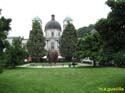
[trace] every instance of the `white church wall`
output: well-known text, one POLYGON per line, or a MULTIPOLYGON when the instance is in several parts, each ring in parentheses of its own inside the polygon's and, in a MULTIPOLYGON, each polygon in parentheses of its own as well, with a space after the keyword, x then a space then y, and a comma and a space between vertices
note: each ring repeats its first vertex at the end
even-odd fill
POLYGON ((45 36, 46 38, 50 38, 54 37, 55 38, 59 38, 61 35, 61 31, 55 29, 51 29, 49 30, 48 30, 44 33, 46 33, 45 36), (52 35, 53 32, 53 37, 52 35))
POLYGON ((45 34, 46 42, 45 49, 47 50, 52 49, 52 43, 54 43, 54 48, 55 50, 59 50, 59 46, 58 42, 59 44, 59 39, 61 35, 61 31, 60 31, 56 29, 50 29, 44 32, 47 34, 45 34), (47 42, 48 42, 48 43, 47 44, 47 42))

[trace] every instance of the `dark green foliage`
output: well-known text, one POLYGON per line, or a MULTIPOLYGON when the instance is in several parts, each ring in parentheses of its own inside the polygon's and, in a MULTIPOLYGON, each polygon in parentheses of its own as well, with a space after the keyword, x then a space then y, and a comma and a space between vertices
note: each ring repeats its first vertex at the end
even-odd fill
POLYGON ((4 47, 5 48, 2 40, 0 38, 0 52, 3 52, 4 47))
POLYGON ((61 55, 65 57, 67 61, 68 60, 71 60, 72 57, 74 52, 76 51, 77 37, 76 30, 74 26, 73 25, 73 24, 68 23, 65 29, 64 30, 59 42, 60 47, 59 45, 59 47, 61 55))
POLYGON ((106 56, 110 55, 108 59, 107 61, 110 62, 108 61, 114 60, 116 64, 117 63, 119 62, 117 61, 123 62, 125 58, 124 55, 125 52, 123 53, 124 52, 120 53, 122 52, 120 51, 125 51, 125 6, 125 1, 123 0, 109 0, 105 3, 110 7, 111 7, 111 11, 108 15, 106 19, 102 19, 97 22, 95 28, 96 26, 96 30, 98 31, 102 38, 105 43, 104 51, 105 49, 105 54, 109 54, 107 55, 106 56), (115 54, 115 58, 114 56, 115 54))
POLYGON ((27 49, 30 56, 39 57, 40 57, 44 56, 46 52, 44 48, 45 44, 45 37, 44 39, 42 29, 39 22, 37 21, 33 21, 32 28, 31 32, 30 30, 30 34, 27 44, 27 49))
POLYGON ((0 69, 0 73, 4 72, 3 71, 1 67, 0 69))
POLYGON ((6 39, 8 32, 11 28, 10 29, 10 25, 11 19, 6 19, 3 17, 1 17, 0 20, 0 52, 3 52, 3 50, 5 46, 4 45, 4 41, 3 43, 4 39, 6 39))
POLYGON ((12 67, 15 68, 15 66, 20 64, 25 62, 24 61, 24 60, 27 54, 26 50, 24 46, 22 46, 22 38, 18 37, 19 38, 14 38, 12 42, 12 45, 6 42, 6 49, 5 53, 6 59, 6 66, 12 67))
POLYGON ((5 63, 3 53, 0 53, 0 73, 4 72, 3 71, 3 67, 5 63))
POLYGON ((0 18, 0 72, 2 72, 2 68, 1 67, 2 67, 4 63, 4 61, 3 57, 4 59, 3 54, 3 49, 5 48, 4 41, 6 38, 9 30, 11 29, 10 26, 11 19, 7 19, 3 17, 0 18))
POLYGON ((77 52, 76 50, 75 55, 80 59, 82 59, 88 57, 92 60, 94 61, 98 61, 100 59, 101 55, 99 54, 102 54, 103 49, 103 45, 104 45, 100 36, 98 32, 92 32, 94 33, 89 33, 84 36, 84 38, 79 39, 77 45, 77 52))
POLYGON ((10 26, 11 19, 6 19, 3 17, 1 17, 0 20, 0 39, 6 38, 7 36, 7 32, 11 29, 10 26))
POLYGON ((124 60, 125 62, 125 51, 121 50, 123 51, 120 51, 116 53, 114 53, 113 57, 114 61, 117 66, 124 66, 125 64, 124 60))
POLYGON ((95 29, 95 26, 92 24, 87 27, 83 27, 78 29, 77 34, 78 38, 81 38, 85 36, 85 34, 89 33, 90 32, 94 29, 95 29))

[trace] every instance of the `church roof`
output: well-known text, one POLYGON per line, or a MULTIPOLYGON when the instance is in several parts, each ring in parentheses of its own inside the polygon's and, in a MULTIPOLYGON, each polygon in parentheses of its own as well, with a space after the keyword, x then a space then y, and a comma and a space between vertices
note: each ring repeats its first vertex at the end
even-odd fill
POLYGON ((65 17, 64 21, 73 21, 71 17, 67 16, 68 17, 65 17))
POLYGON ((33 18, 33 21, 41 21, 41 19, 37 16, 33 18))
POLYGON ((61 31, 61 25, 59 24, 60 23, 55 20, 55 15, 53 15, 52 14, 51 19, 45 26, 45 31, 49 29, 57 29, 61 31))

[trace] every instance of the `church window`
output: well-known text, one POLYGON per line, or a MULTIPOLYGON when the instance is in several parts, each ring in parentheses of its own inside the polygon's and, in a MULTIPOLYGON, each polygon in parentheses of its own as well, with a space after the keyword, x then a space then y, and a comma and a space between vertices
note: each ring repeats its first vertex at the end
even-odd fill
POLYGON ((58 36, 60 36, 60 33, 58 33, 58 36))
POLYGON ((54 37, 54 32, 51 33, 52 37, 54 37))

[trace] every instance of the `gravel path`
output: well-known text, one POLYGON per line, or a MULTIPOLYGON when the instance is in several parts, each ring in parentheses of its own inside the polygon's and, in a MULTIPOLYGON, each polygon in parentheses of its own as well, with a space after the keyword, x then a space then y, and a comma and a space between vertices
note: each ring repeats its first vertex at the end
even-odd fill
POLYGON ((39 66, 32 66, 29 64, 24 64, 26 65, 21 65, 16 67, 21 67, 34 68, 66 68, 70 66, 67 65, 51 65, 45 66, 47 65, 43 66, 45 65, 39 66))
MULTIPOLYGON (((22 65, 16 67, 20 67, 33 68, 68 68, 70 66, 67 64, 58 64, 54 65, 56 64, 52 65, 43 65, 37 66, 33 66, 30 64, 26 64, 22 65)), ((78 63, 79 64, 75 66, 77 67, 84 66, 94 66, 91 64, 78 63)))

